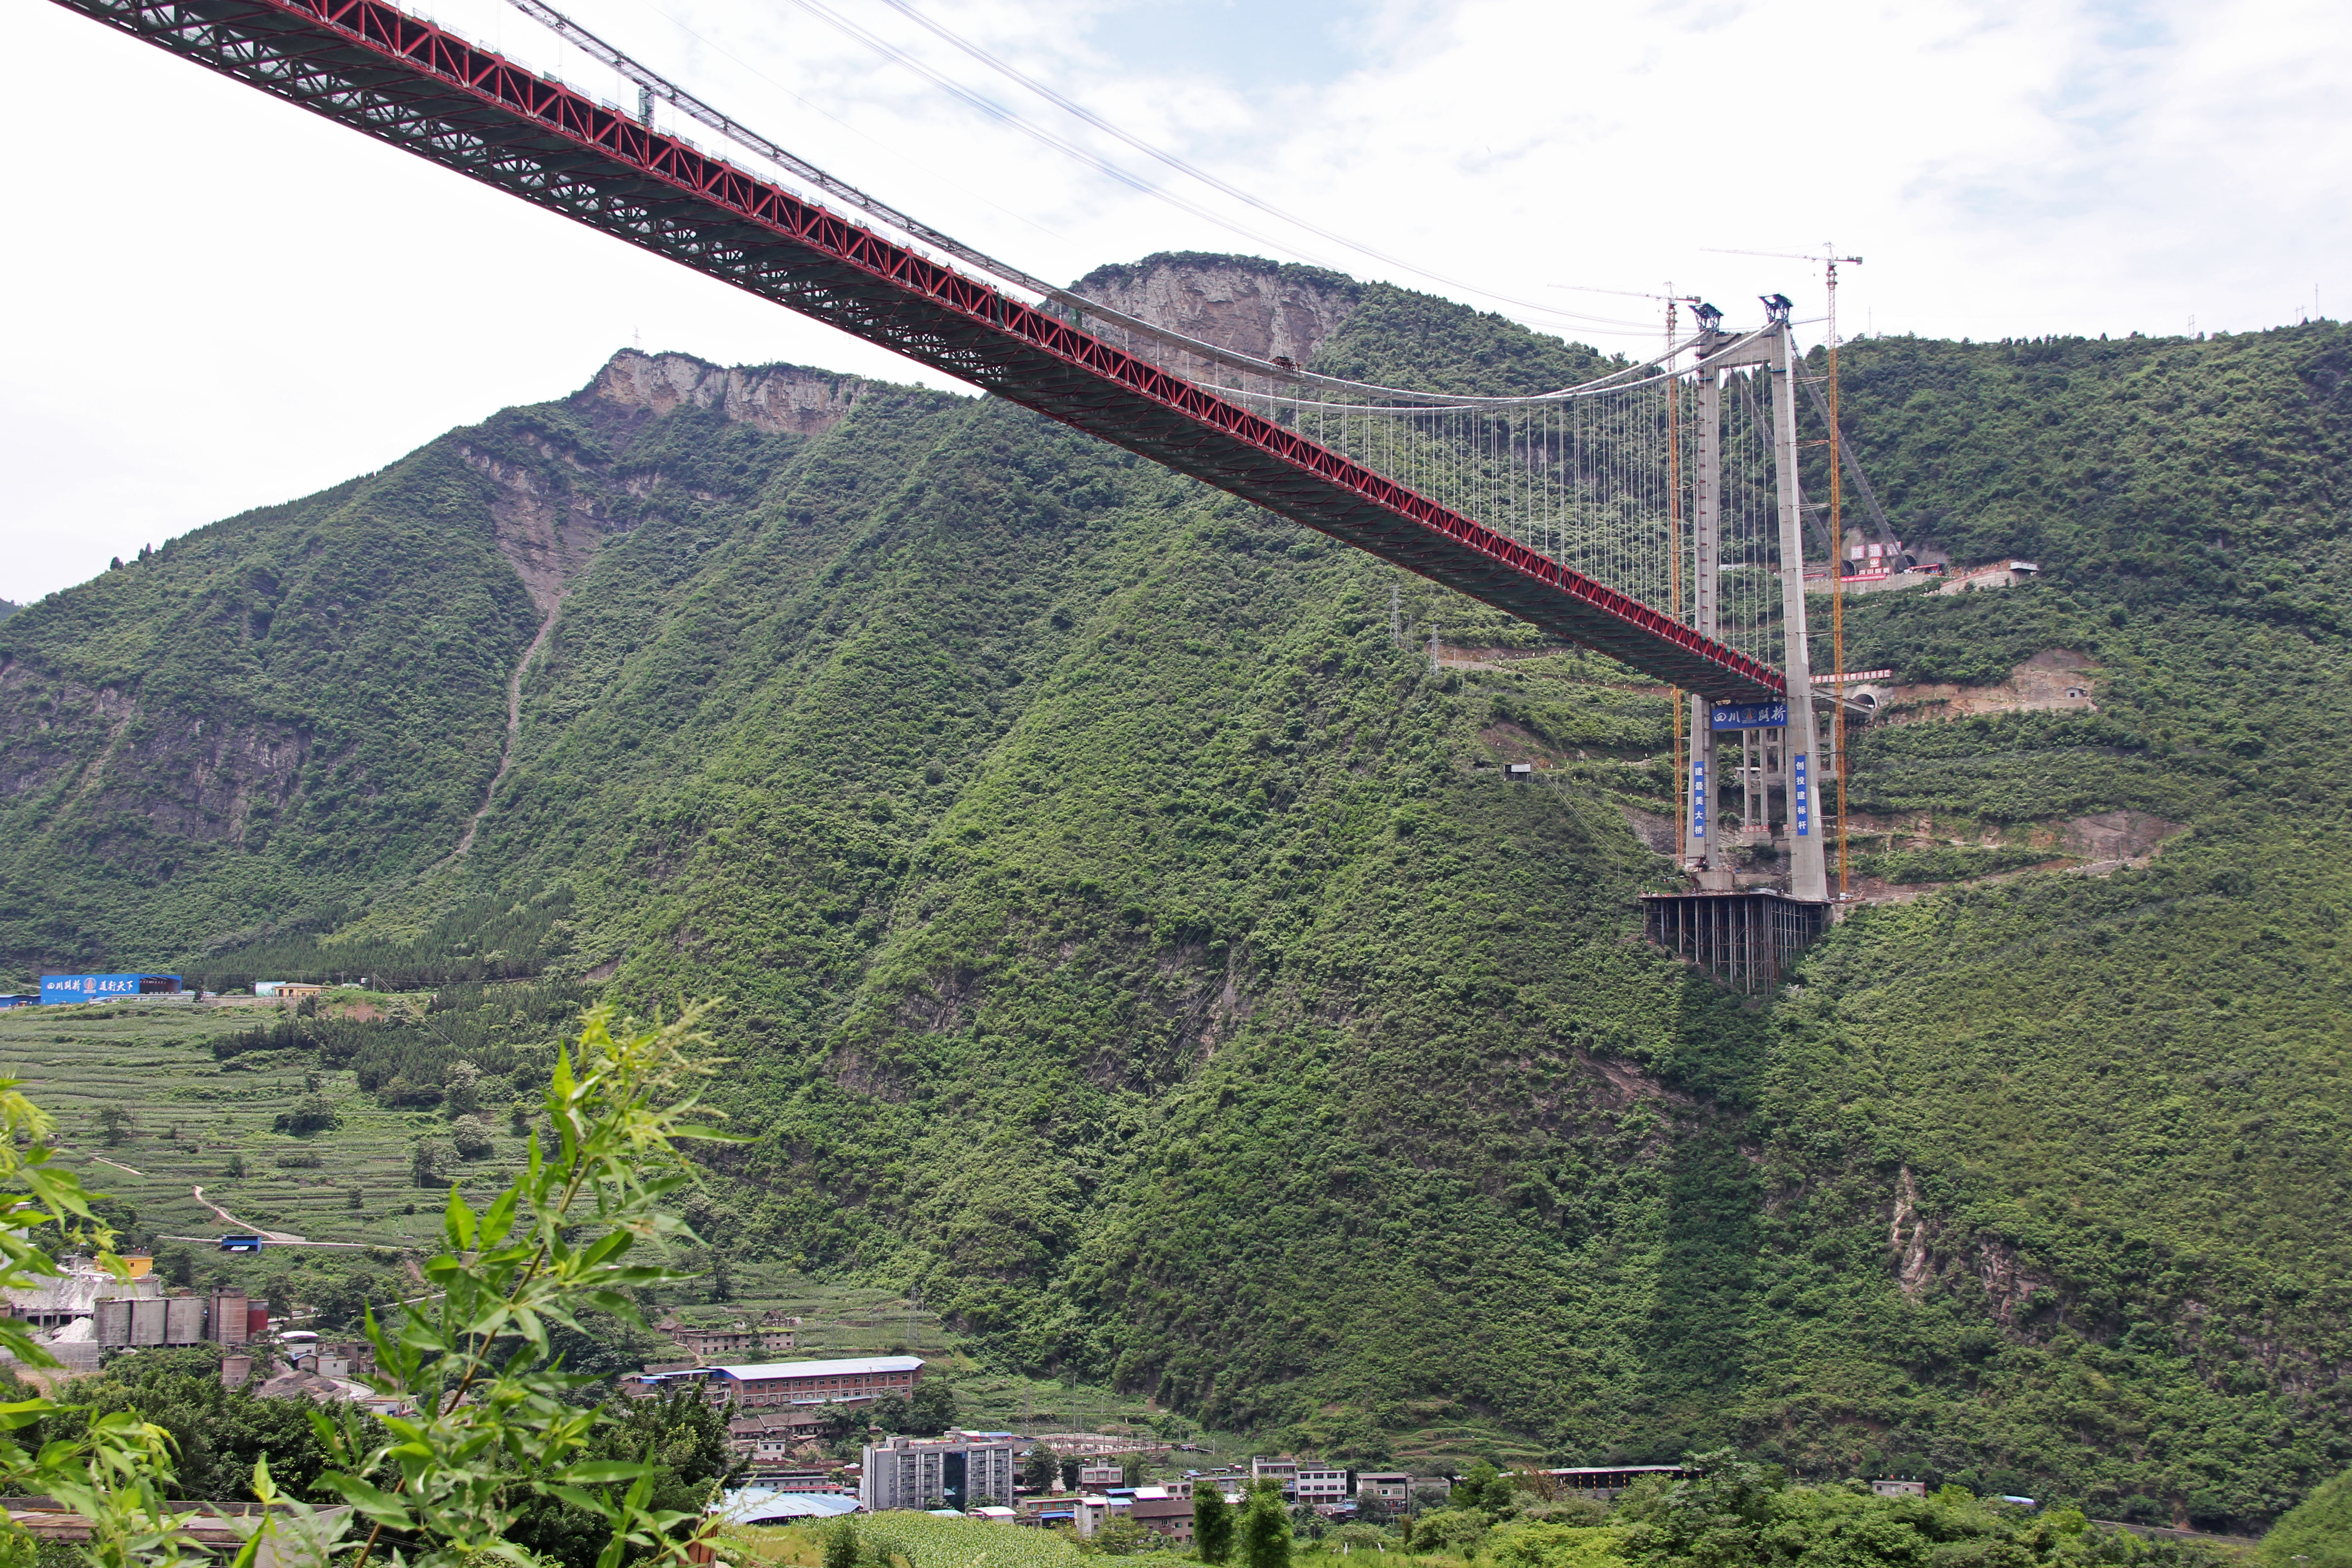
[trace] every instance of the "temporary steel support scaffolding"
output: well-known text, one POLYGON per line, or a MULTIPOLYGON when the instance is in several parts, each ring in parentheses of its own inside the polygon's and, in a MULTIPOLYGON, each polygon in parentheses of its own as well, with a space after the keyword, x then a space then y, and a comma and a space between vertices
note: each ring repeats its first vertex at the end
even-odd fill
POLYGON ((1724 984, 1752 994, 1772 989, 1830 922, 1833 906, 1825 900, 1795 899, 1776 890, 1761 889, 1738 891, 1643 895, 1647 940, 1677 954, 1724 984))
POLYGON ((1663 681, 1720 700, 1773 700, 1788 690, 1780 672, 1202 387, 726 162, 377 0, 58 0, 59 4, 337 121, 962 379, 1488 603, 1552 634, 1610 655, 1663 681))

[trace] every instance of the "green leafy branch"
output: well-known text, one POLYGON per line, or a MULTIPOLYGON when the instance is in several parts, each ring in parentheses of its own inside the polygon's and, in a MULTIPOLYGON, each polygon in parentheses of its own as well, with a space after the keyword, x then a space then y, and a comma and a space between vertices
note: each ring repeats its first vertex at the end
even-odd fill
POLYGON ((566 1398, 589 1380, 563 1371, 550 1344, 550 1324, 579 1330, 578 1314, 593 1309, 643 1325, 629 1291, 684 1277, 662 1265, 636 1260, 641 1243, 696 1239, 665 1202, 697 1178, 679 1145, 689 1140, 724 1140, 691 1088, 712 1066, 690 1054, 708 1041, 694 1027, 701 1011, 615 1034, 609 1006, 587 1013, 577 1042, 561 1052, 543 1105, 555 1134, 551 1152, 532 1135, 526 1171, 478 1215, 453 1185, 442 1225, 446 1250, 424 1268, 439 1301, 408 1310, 394 1331, 369 1314, 365 1329, 380 1367, 370 1385, 400 1406, 383 1419, 383 1439, 370 1447, 355 1411, 311 1417, 336 1466, 319 1478, 372 1525, 352 1568, 362 1568, 387 1531, 402 1538, 394 1560, 435 1566, 488 1554, 527 1565, 527 1554, 506 1540, 529 1493, 551 1497, 604 1518, 612 1529, 599 1568, 617 1568, 632 1548, 681 1558, 688 1543, 669 1533, 692 1515, 648 1509, 654 1465, 583 1458, 602 1414, 566 1398))

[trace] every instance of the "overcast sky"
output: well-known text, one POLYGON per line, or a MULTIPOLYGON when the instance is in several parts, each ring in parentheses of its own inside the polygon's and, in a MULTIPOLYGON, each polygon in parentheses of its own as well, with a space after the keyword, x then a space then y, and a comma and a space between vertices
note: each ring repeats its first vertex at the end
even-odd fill
MULTIPOLYGON (((918 8, 1123 128, 1301 219, 1398 258, 1392 265, 1236 205, 1087 128, 929 34, 882 0, 824 0, 835 12, 993 102, 1255 234, 1250 237, 1095 172, 947 93, 791 0, 565 0, 579 21, 832 172, 1037 275, 1058 279, 1164 248, 1234 250, 1322 263, 1447 295, 1615 350, 1650 347, 1655 306, 1554 285, 1706 293, 1738 324, 1776 288, 1818 314, 1819 274, 1803 264, 1708 253, 1837 247, 1866 259, 1844 274, 1843 331, 1984 337, 2263 329, 2352 308, 2352 121, 2336 72, 2352 48, 2352 6, 2277 0, 2164 4, 1506 0, 913 0, 918 8)), ((0 101, 14 218, 0 272, 19 368, 0 393, 0 598, 33 599, 192 526, 326 487, 505 405, 563 395, 631 342, 734 363, 785 360, 940 384, 905 363, 234 84, 42 0, 0 0, 0 56, 19 62, 0 101)), ((611 76, 496 0, 441 0, 436 20, 602 95, 624 97, 611 76)))

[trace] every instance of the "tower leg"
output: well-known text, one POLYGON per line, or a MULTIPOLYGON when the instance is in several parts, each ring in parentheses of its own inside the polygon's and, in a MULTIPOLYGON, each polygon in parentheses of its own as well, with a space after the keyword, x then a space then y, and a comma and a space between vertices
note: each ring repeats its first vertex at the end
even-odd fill
POLYGON ((1782 666, 1788 681, 1789 712, 1782 750, 1784 785, 1787 791, 1791 896, 1801 900, 1826 900, 1828 893, 1822 829, 1816 805, 1818 779, 1822 778, 1811 689, 1805 608, 1803 537, 1797 462, 1793 337, 1784 321, 1771 370, 1785 651, 1782 666))

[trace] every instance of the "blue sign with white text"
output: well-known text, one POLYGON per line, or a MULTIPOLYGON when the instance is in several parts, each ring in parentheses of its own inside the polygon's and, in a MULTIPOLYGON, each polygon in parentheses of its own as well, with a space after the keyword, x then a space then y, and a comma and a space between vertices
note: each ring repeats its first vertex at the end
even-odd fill
POLYGON ((1712 705, 1711 729, 1718 731, 1786 727, 1788 723, 1788 703, 1784 701, 1742 704, 1717 703, 1712 705))
POLYGON ((1810 798, 1807 758, 1804 753, 1794 753, 1793 758, 1793 796, 1792 812, 1795 834, 1800 837, 1809 836, 1810 823, 1810 798))
POLYGON ((1692 837, 1696 839, 1704 839, 1706 832, 1706 770, 1704 759, 1695 758, 1693 763, 1691 805, 1692 837))
POLYGON ((52 1005, 112 1000, 146 994, 174 994, 183 989, 183 977, 177 974, 135 973, 106 974, 47 974, 40 978, 41 1003, 52 1005))

